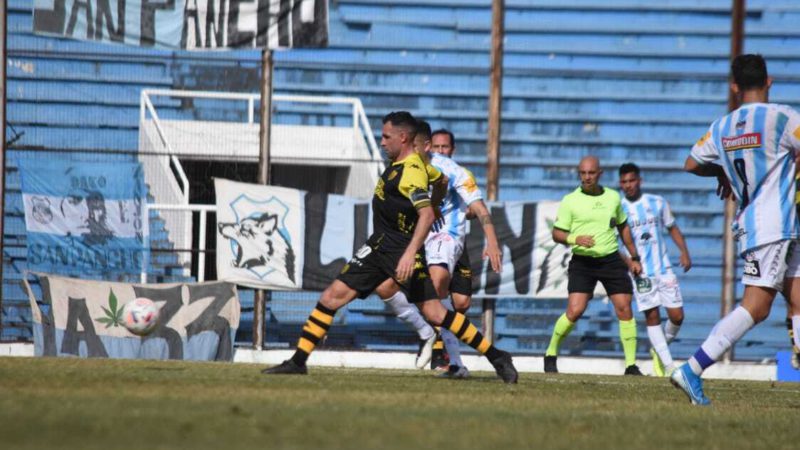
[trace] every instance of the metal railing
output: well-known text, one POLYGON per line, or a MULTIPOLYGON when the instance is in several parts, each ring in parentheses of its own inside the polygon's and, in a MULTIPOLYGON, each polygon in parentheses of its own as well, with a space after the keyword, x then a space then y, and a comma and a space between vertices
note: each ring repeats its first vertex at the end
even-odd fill
MULTIPOLYGON (((189 181, 185 171, 178 157, 182 152, 170 143, 159 115, 153 102, 153 98, 157 97, 228 100, 243 101, 247 109, 246 124, 254 126, 256 106, 260 99, 260 94, 150 89, 146 89, 141 91, 140 106, 140 150, 147 145, 151 146, 153 151, 139 157, 145 168, 145 178, 155 202, 173 213, 164 215, 165 226, 171 241, 180 243, 183 248, 190 248, 192 241, 192 211, 198 211, 189 208, 189 181), (185 207, 179 209, 176 204, 185 207), (153 124, 149 127, 148 119, 153 124)), ((363 148, 361 142, 365 143, 369 161, 374 162, 377 170, 368 172, 375 183, 384 169, 382 156, 373 134, 363 106, 360 100, 354 97, 329 97, 290 95, 273 95, 273 103, 283 102, 344 105, 349 105, 351 109, 353 142, 352 149, 363 148)), ((187 264, 186 258, 181 257, 182 263, 187 264)))

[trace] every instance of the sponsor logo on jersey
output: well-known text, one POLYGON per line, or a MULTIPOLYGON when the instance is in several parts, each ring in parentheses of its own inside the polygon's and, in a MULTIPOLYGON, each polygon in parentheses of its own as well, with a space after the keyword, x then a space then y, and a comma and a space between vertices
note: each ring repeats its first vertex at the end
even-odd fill
POLYGON ((726 152, 745 149, 760 148, 762 145, 761 133, 749 133, 738 136, 728 136, 721 139, 723 148, 726 152))

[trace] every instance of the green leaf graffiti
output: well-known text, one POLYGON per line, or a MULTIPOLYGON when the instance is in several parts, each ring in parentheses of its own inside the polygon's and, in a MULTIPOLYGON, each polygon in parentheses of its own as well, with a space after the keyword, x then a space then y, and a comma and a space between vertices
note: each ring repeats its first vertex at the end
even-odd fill
POLYGON ((108 300, 108 308, 101 306, 105 314, 104 317, 95 318, 96 321, 105 324, 105 328, 122 326, 122 316, 123 312, 121 306, 118 310, 118 300, 112 289, 110 292, 108 300))

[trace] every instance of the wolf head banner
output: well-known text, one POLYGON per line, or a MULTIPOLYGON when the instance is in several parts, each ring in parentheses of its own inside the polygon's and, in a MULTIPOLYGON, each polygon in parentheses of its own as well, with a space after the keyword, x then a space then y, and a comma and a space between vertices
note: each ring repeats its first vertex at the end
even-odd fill
MULTIPOLYGON (((217 271, 219 279, 250 287, 277 290, 303 290, 321 291, 334 279, 350 258, 366 240, 371 230, 369 202, 337 195, 319 194, 272 186, 266 186, 215 179, 217 202, 217 271)), ((471 256, 475 297, 501 295, 532 298, 565 298, 567 294, 566 272, 570 256, 569 248, 551 241, 552 224, 558 204, 554 202, 508 202, 489 205, 500 245, 504 248, 503 271, 496 275, 480 257, 485 242, 481 226, 471 226, 467 236, 467 248, 471 256)))
POLYGON ((297 247, 302 250, 303 236, 303 192, 298 190, 233 182, 215 178, 215 187, 217 195, 217 271, 219 279, 253 287, 268 287, 272 289, 293 290, 301 288, 302 259, 298 260, 297 247))
POLYGON ((34 33, 99 42, 124 44, 144 47, 194 50, 215 49, 327 47, 328 41, 328 0, 34 0, 34 33))

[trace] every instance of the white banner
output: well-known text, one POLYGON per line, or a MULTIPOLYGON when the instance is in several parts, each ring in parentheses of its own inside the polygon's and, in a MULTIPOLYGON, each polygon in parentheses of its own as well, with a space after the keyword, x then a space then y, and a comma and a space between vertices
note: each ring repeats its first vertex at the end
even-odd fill
POLYGON ((218 279, 252 287, 282 290, 300 290, 302 277, 304 232, 304 193, 298 190, 236 182, 215 178, 215 186, 217 206, 217 273, 218 279))
POLYGON ((25 284, 32 310, 35 352, 36 356, 61 356, 209 360, 232 360, 234 336, 240 320, 240 306, 235 285, 225 282, 158 284, 153 285, 90 281, 37 273, 41 287, 43 304, 50 305, 46 315, 42 313, 27 280, 25 284), (159 323, 151 333, 142 337, 130 333, 122 324, 122 309, 125 304, 139 297, 150 299, 160 307, 159 323))
MULTIPOLYGON (((336 276, 355 251, 365 242, 371 231, 370 202, 337 195, 313 194, 298 190, 215 179, 217 210, 217 278, 250 287, 275 290, 323 290, 336 276)), ((532 298, 567 298, 567 269, 571 254, 569 247, 553 242, 551 235, 559 202, 506 202, 489 205, 498 239, 503 250, 503 274, 495 274, 481 258, 485 240, 482 227, 476 222, 470 224, 465 243, 472 262, 474 297, 501 296, 532 298)))
POLYGON ((41 34, 100 42, 170 49, 202 50, 206 49, 327 47, 328 41, 328 0, 33 0, 33 32, 41 34))

